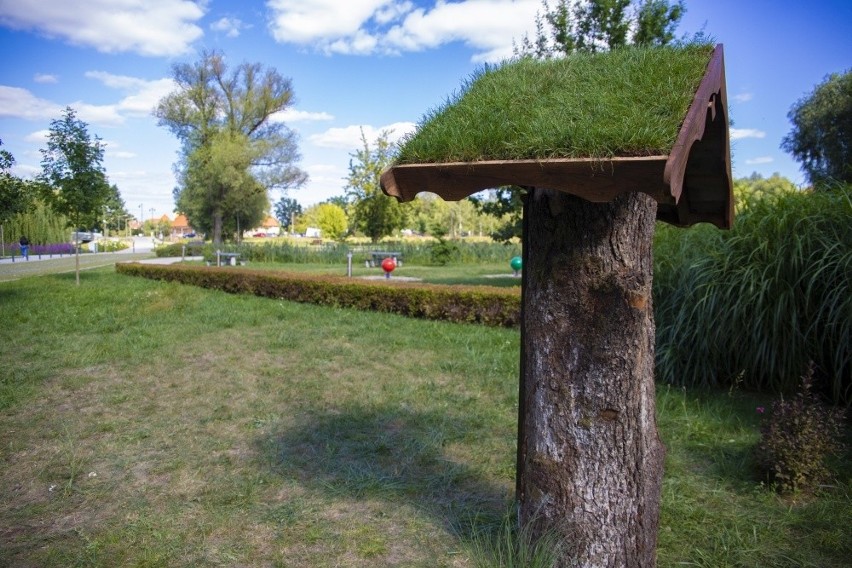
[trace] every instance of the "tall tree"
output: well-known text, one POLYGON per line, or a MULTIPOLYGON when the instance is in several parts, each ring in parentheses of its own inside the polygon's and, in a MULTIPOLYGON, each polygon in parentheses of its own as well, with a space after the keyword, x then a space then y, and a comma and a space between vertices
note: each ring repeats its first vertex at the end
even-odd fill
POLYGON ((295 134, 275 116, 293 103, 292 83, 273 69, 265 69, 255 63, 243 63, 230 70, 222 53, 204 52, 198 62, 177 64, 173 68, 173 77, 179 88, 160 101, 155 112, 160 124, 170 129, 182 141, 182 158, 175 168, 179 171, 180 185, 175 192, 178 209, 184 211, 195 227, 212 234, 213 242, 220 243, 226 223, 243 223, 250 227, 249 219, 261 217, 268 208, 268 197, 258 198, 272 188, 285 190, 301 186, 308 176, 296 166, 299 158, 295 134))
POLYGON ((127 219, 130 215, 122 198, 118 188, 115 184, 111 184, 109 188, 109 194, 104 203, 103 216, 103 228, 105 236, 108 231, 120 231, 122 227, 125 227, 127 219))
POLYGON ((274 209, 275 215, 284 230, 291 231, 293 223, 295 217, 302 214, 302 206, 294 198, 283 197, 275 204, 274 209))
MULTIPOLYGON (((30 192, 27 191, 29 184, 11 173, 11 169, 15 162, 13 155, 8 150, 0 149, 0 225, 25 210, 30 200, 30 192)), ((2 140, 0 140, 0 146, 2 146, 2 140)))
MULTIPOLYGON (((104 205, 110 194, 110 189, 102 164, 105 147, 98 136, 89 136, 88 124, 76 118, 76 112, 70 107, 66 107, 62 117, 51 121, 46 149, 42 149, 42 171, 40 178, 41 198, 59 214, 67 217, 70 226, 74 227, 75 235, 80 228, 92 228, 97 221, 104 205)), ((76 282, 79 286, 79 245, 75 259, 76 282)))
POLYGON ((783 140, 781 147, 799 160, 809 180, 817 189, 831 186, 828 182, 837 181, 852 183, 852 70, 842 74, 831 74, 808 95, 794 104, 788 115, 794 127, 783 140))
POLYGON ((380 178, 382 172, 393 162, 393 148, 388 139, 390 131, 382 131, 371 147, 362 129, 362 148, 351 154, 346 188, 348 197, 353 204, 353 225, 375 242, 379 241, 382 237, 390 235, 394 230, 402 228, 405 222, 405 212, 400 204, 395 200, 387 198, 381 191, 380 178))
POLYGON ((331 203, 321 203, 308 208, 302 216, 301 221, 310 226, 319 228, 322 232, 322 236, 335 240, 341 240, 346 234, 348 227, 348 220, 344 209, 338 205, 331 203))

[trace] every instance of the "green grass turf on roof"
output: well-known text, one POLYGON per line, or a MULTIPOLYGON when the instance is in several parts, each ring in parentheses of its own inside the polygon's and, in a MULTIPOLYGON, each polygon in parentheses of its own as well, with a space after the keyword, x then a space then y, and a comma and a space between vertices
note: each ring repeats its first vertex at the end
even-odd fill
POLYGON ((544 60, 522 59, 480 72, 442 106, 426 114, 415 133, 403 141, 396 163, 401 164, 561 158, 591 158, 602 159, 619 156, 645 156, 669 154, 712 54, 713 45, 694 44, 680 47, 644 48, 625 48, 597 54, 574 54, 567 58, 544 60))

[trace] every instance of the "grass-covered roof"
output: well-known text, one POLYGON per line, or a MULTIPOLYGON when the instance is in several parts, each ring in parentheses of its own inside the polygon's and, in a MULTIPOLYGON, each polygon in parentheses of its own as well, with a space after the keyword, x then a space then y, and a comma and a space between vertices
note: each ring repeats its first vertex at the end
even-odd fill
POLYGON ((628 48, 593 54, 578 53, 566 58, 545 60, 524 59, 481 71, 444 104, 425 115, 416 132, 403 142, 395 163, 406 164, 566 158, 598 158, 656 156, 669 154, 713 52, 712 45, 689 45, 681 47, 628 48))

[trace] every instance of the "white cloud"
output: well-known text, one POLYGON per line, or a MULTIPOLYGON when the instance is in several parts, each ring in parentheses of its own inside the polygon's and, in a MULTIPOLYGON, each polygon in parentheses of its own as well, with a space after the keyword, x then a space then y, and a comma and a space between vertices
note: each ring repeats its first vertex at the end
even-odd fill
POLYGON ((38 143, 42 143, 47 141, 49 136, 49 130, 45 129, 30 133, 29 135, 25 136, 24 140, 30 142, 38 143))
POLYGON ((342 4, 335 0, 269 0, 268 5, 272 13, 270 28, 277 41, 309 46, 328 53, 360 54, 393 53, 430 49, 455 41, 463 42, 476 50, 473 61, 498 61, 512 55, 512 40, 520 40, 525 33, 532 31, 536 14, 541 8, 540 0, 464 0, 456 2, 437 1, 429 8, 415 8, 411 1, 375 0, 352 0, 342 4), (335 13, 335 18, 329 18, 328 13, 335 13))
POLYGON ((758 157, 750 159, 745 160, 746 165, 757 165, 766 164, 774 162, 774 158, 767 156, 761 156, 763 157, 758 157))
POLYGON ((739 103, 743 103, 752 100, 753 94, 748 92, 744 92, 736 95, 732 96, 732 100, 733 100, 739 103))
POLYGON ((210 25, 210 29, 219 32, 224 32, 228 38, 235 38, 239 36, 242 29, 246 29, 250 27, 237 18, 223 17, 210 25))
POLYGON ((149 116, 158 102, 176 88, 174 82, 170 79, 147 80, 128 76, 116 75, 99 71, 90 71, 85 73, 86 77, 102 82, 106 86, 129 94, 116 105, 116 112, 124 113, 135 116, 149 116))
POLYGON ((393 143, 398 141, 404 135, 415 130, 416 126, 413 122, 400 122, 377 128, 369 125, 352 125, 342 128, 336 127, 319 134, 312 135, 308 138, 309 142, 319 147, 340 149, 353 151, 362 146, 362 132, 370 144, 385 130, 391 131, 389 141, 393 143))
POLYGON ((300 122, 329 121, 334 119, 333 115, 326 112, 312 112, 293 109, 285 109, 287 110, 277 112, 270 116, 270 120, 276 122, 283 122, 287 123, 300 122))
POLYGON ((86 122, 106 126, 116 126, 124 123, 127 117, 149 116, 159 100, 175 88, 172 79, 147 80, 95 71, 86 72, 85 76, 102 82, 105 86, 126 92, 126 96, 117 103, 109 105, 94 105, 79 101, 59 104, 48 100, 38 98, 26 89, 0 85, 0 117, 11 117, 32 120, 46 120, 58 118, 66 106, 72 107, 77 113, 77 117, 86 122))
POLYGON ((132 152, 122 151, 117 151, 111 152, 109 151, 105 153, 111 157, 119 159, 130 159, 134 158, 138 155, 132 152))
POLYGON ((755 129, 748 129, 730 128, 730 139, 735 140, 749 138, 758 138, 760 139, 765 137, 765 132, 755 129))
POLYGON ((33 81, 37 83, 47 84, 49 83, 54 84, 59 82, 58 76, 50 74, 36 73, 33 78, 33 81))
POLYGON ((55 118, 61 113, 63 107, 50 101, 38 98, 29 91, 25 89, 0 85, 0 117, 10 117, 34 120, 41 120, 55 118))
POLYGON ((148 56, 171 56, 186 53, 192 43, 203 35, 203 31, 194 23, 203 17, 206 2, 185 0, 85 0, 40 0, 36 2, 23 2, 12 0, 0 0, 0 23, 13 28, 36 31, 45 35, 61 38, 73 44, 92 47, 104 53, 133 52, 148 56))
POLYGON ((395 4, 387 0, 348 0, 344 3, 337 0, 271 0, 267 3, 272 13, 270 25, 273 36, 277 41, 301 44, 309 44, 319 41, 332 41, 336 39, 351 36, 380 10, 386 15, 388 6, 395 4))

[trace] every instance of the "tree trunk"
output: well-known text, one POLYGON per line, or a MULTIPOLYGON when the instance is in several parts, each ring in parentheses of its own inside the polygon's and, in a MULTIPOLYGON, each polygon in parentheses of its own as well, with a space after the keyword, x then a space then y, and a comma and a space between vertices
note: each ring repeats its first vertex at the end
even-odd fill
POLYGON ((610 203, 596 204, 559 192, 534 188, 528 196, 524 213, 523 307, 518 466, 519 522, 532 525, 534 536, 554 531, 564 545, 560 566, 613 567, 654 567, 664 450, 656 429, 654 373, 654 325, 652 307, 652 242, 657 204, 642 193, 627 193, 610 203))
POLYGON ((219 211, 213 213, 213 244, 219 246, 222 242, 223 218, 222 213, 219 211))

